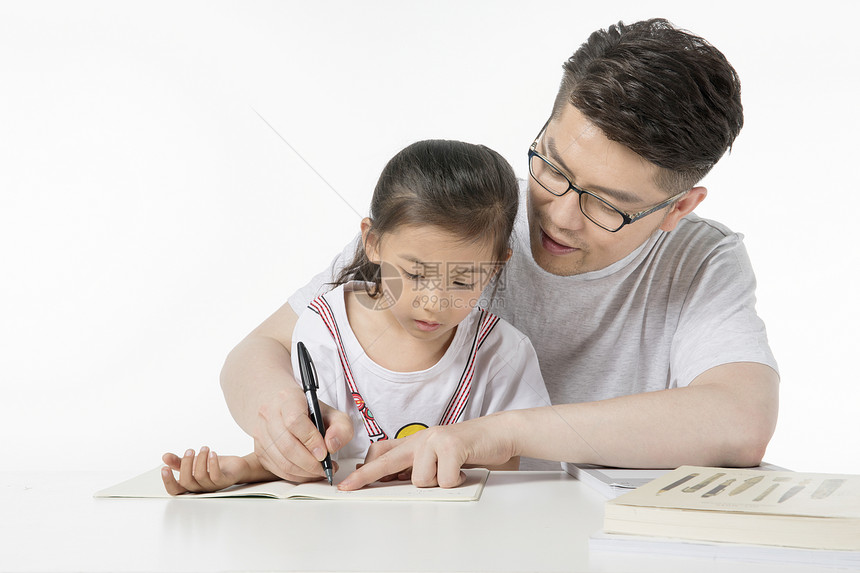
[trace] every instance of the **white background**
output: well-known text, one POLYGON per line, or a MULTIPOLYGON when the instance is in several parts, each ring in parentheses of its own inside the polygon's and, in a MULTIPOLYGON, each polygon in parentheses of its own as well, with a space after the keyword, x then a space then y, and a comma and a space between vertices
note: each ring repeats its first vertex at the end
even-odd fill
POLYGON ((759 281, 758 306, 782 371, 780 422, 765 459, 796 470, 860 473, 858 344, 857 215, 860 211, 857 180, 860 86, 855 2, 822 1, 789 7, 782 3, 719 2, 706 9, 701 2, 466 2, 461 0, 421 4, 397 1, 356 3, 270 2, 1 2, 0 9, 0 430, 2 469, 124 469, 136 473, 158 464, 163 451, 210 445, 223 452, 244 453, 252 444, 229 417, 217 379, 226 352, 331 258, 356 232, 379 172, 389 157, 413 140, 435 136, 484 143, 500 151, 526 177, 526 149, 550 111, 564 61, 594 28, 660 15, 709 39, 725 53, 741 75, 747 123, 733 150, 704 181, 711 193, 698 212, 744 233, 759 281))

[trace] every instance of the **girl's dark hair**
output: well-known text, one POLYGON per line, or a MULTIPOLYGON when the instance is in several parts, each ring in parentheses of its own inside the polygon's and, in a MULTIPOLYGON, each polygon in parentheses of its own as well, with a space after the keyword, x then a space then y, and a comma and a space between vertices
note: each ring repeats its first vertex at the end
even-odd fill
MULTIPOLYGON (((372 197, 370 210, 371 228, 377 239, 403 225, 430 225, 457 236, 465 243, 481 240, 491 240, 495 260, 487 263, 499 263, 506 260, 512 231, 518 207, 518 186, 512 167, 498 153, 484 146, 449 140, 423 140, 410 145, 395 155, 382 171, 372 197)), ((363 244, 358 244, 353 262, 343 269, 333 284, 338 285, 354 280, 370 282, 367 293, 374 297, 380 294, 380 266, 367 259, 363 244)))
POLYGON ((611 140, 622 144, 660 168, 657 184, 671 194, 687 190, 697 183, 728 150, 743 126, 740 81, 736 72, 721 52, 702 38, 676 28, 665 19, 654 19, 626 25, 622 23, 594 32, 563 66, 564 73, 552 116, 557 118, 567 104, 571 104, 581 112, 611 140))

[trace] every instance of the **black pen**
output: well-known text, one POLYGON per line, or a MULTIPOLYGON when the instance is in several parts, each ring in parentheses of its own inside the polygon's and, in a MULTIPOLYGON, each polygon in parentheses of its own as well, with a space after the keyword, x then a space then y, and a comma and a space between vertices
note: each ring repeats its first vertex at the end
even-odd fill
MULTIPOLYGON (((302 342, 297 342, 297 348, 299 365, 303 388, 308 404, 310 417, 320 434, 325 438, 326 430, 323 421, 317 396, 318 383, 315 368, 309 353, 305 346, 302 342)), ((330 486, 333 484, 333 474, 331 456, 327 453, 325 459, 321 462, 330 486)))

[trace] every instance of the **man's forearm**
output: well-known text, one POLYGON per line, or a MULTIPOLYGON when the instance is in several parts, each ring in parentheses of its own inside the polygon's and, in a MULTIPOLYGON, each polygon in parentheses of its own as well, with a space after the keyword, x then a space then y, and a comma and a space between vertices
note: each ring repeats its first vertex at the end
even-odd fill
POLYGON ((221 385, 230 412, 242 429, 250 435, 254 435, 262 405, 278 403, 277 396, 282 391, 297 392, 296 400, 303 402, 304 398, 293 376, 290 352, 292 335, 298 318, 289 303, 285 304, 262 323, 233 349, 227 358, 221 372, 221 385))
POLYGON ((515 442, 514 453, 522 456, 624 467, 676 467, 682 464, 740 466, 758 465, 773 431, 776 420, 778 380, 775 372, 762 365, 738 365, 728 369, 714 370, 699 383, 688 387, 633 395, 595 402, 561 405, 503 414, 512 428, 510 435, 515 442), (715 375, 734 375, 729 383, 716 383, 715 375))
POLYGON ((517 455, 553 460, 624 467, 671 468, 682 465, 741 466, 757 465, 774 430, 778 406, 778 375, 766 365, 747 363, 735 363, 715 367, 698 377, 689 387, 638 394, 600 401, 501 412, 451 425, 431 428, 403 439, 372 444, 366 463, 341 482, 340 489, 354 490, 383 477, 413 466, 412 481, 420 487, 453 487, 461 483, 461 473, 452 470, 467 464, 499 464, 517 455))
POLYGON ((222 369, 220 379, 222 389, 229 409, 233 417, 246 433, 253 434, 260 408, 263 404, 272 403, 279 392, 286 390, 301 393, 293 378, 290 354, 282 344, 271 338, 261 335, 251 334, 234 348, 228 356, 222 369))

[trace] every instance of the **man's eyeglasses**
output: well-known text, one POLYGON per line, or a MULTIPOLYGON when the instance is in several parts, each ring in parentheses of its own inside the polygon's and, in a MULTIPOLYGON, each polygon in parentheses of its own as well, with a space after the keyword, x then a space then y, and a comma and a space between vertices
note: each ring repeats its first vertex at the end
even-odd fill
POLYGON ((537 144, 549 123, 549 119, 545 124, 531 145, 528 152, 530 174, 544 189, 556 196, 562 196, 572 190, 579 195, 579 205, 583 215, 598 226, 610 232, 616 232, 626 225, 632 223, 669 205, 687 193, 686 191, 675 195, 660 203, 648 209, 635 213, 627 213, 617 208, 597 195, 573 185, 568 177, 543 155, 536 151, 537 144))

